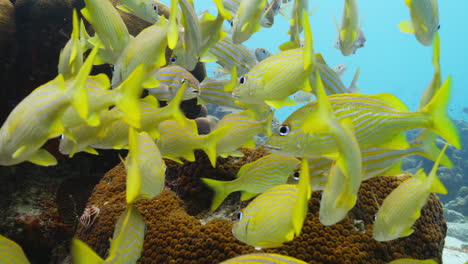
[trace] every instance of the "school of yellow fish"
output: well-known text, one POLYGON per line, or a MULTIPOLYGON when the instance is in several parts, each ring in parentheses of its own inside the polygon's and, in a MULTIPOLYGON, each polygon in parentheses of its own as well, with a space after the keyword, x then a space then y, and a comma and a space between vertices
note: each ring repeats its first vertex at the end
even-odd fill
MULTIPOLYGON (((354 207, 361 182, 377 175, 395 175, 400 173, 402 158, 415 153, 436 161, 428 177, 422 170, 398 186, 384 201, 375 218, 373 237, 380 242, 408 236, 431 192, 448 193, 436 174, 438 165, 452 166, 450 160, 436 146, 435 139, 440 136, 456 148, 462 147, 456 128, 446 113, 451 91, 451 77, 442 80, 439 62, 438 9, 437 0, 405 0, 411 19, 398 25, 403 32, 413 33, 421 44, 433 47, 434 77, 423 94, 418 111, 410 111, 396 96, 386 93, 371 95, 360 94, 356 86, 359 70, 347 88, 340 78, 347 66, 329 67, 322 55, 314 52, 308 0, 212 0, 217 9, 216 17, 208 12, 196 13, 193 0, 170 0, 170 18, 158 13, 164 3, 147 0, 122 0, 117 8, 108 0, 84 0, 86 7, 79 11, 92 26, 95 34, 90 36, 74 10, 71 38, 60 53, 57 78, 37 88, 14 108, 0 130, 0 165, 7 166, 27 161, 44 166, 56 165, 56 158, 41 147, 50 139, 61 136, 60 152, 71 156, 82 151, 98 155, 97 149, 129 149, 128 156, 123 160, 127 171, 126 209, 117 222, 107 258, 103 259, 78 238, 72 240, 72 255, 74 263, 135 263, 140 256, 143 245, 145 224, 134 204, 138 199, 152 199, 164 189, 165 173, 164 157, 178 162, 195 160, 194 150, 203 150, 214 167, 217 157, 240 156, 239 147, 255 148, 255 135, 262 133, 269 137, 264 146, 273 153, 241 167, 235 180, 226 182, 205 178, 200 179, 216 193, 210 210, 215 211, 231 192, 242 191, 241 200, 254 199, 240 212, 231 232, 237 239, 258 249, 278 247, 300 235, 312 191, 322 190, 319 218, 322 225, 335 225, 354 207), (210 103, 236 110, 222 118, 208 135, 199 135, 195 121, 186 118, 179 108, 181 101, 195 98, 202 104, 210 103), (271 27, 278 13, 290 20, 289 39, 280 45, 280 52, 273 54, 262 48, 251 50, 241 44, 263 27, 271 27), (152 24, 135 36, 130 35, 116 8, 135 15, 152 24), (271 128, 274 110, 285 105, 293 105, 297 102, 308 102, 293 113, 273 133, 271 128), (220 66, 217 76, 199 82, 190 72, 200 62, 216 62, 220 66), (113 66, 112 78, 102 74, 90 75, 93 65, 108 64, 113 66), (415 128, 422 129, 421 136, 412 142, 407 142, 404 131, 415 128), (159 101, 169 101, 166 106, 160 108, 159 101), (166 50, 171 50, 170 59, 166 61, 166 50), (92 50, 84 61, 83 53, 92 50), (141 98, 145 89, 149 96, 141 98)), ((338 32, 334 45, 345 56, 352 55, 365 46, 366 39, 360 25, 356 0, 344 0, 341 26, 335 21, 338 32)), ((29 263, 20 247, 6 237, 0 237, 0 263, 29 263)), ((306 263, 290 257, 263 253, 237 257, 222 263, 306 263)), ((432 260, 401 259, 391 263, 436 263, 432 260)))

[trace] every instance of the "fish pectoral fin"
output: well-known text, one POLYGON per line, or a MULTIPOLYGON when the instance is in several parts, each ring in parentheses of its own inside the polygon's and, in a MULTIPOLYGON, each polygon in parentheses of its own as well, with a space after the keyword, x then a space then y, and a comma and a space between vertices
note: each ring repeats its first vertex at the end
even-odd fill
POLYGON ((27 149, 27 145, 24 145, 22 146, 15 151, 12 155, 12 158, 15 159, 22 155, 27 149))
POLYGON ((409 228, 405 230, 401 233, 400 237, 406 237, 410 235, 414 232, 414 229, 410 228, 409 228))
POLYGON ((419 209, 417 210, 416 211, 413 215, 412 218, 415 222, 421 215, 421 213, 419 209))
POLYGON ((90 154, 97 155, 99 155, 99 153, 93 148, 89 146, 85 148, 84 151, 90 154))
POLYGON ((160 82, 154 78, 152 77, 145 79, 144 82, 142 84, 143 87, 146 88, 155 88, 159 86, 160 84, 160 82))
POLYGON ((64 131, 65 129, 61 121, 61 119, 57 119, 52 125, 49 131, 48 138, 52 138, 60 136, 64 131))
POLYGON ((406 21, 402 21, 398 26, 401 31, 407 33, 415 33, 414 27, 411 21, 407 20, 406 21))
POLYGON ((345 192, 340 195, 335 202, 335 208, 349 209, 347 210, 349 210, 353 208, 355 204, 357 199, 357 195, 356 194, 352 194, 348 192, 345 192))
POLYGON ((296 105, 296 102, 292 99, 288 97, 287 98, 280 100, 265 100, 265 102, 266 104, 275 108, 280 108, 284 106, 292 105, 296 105))
POLYGON ((241 194, 240 199, 242 201, 248 200, 256 196, 259 193, 253 193, 245 191, 244 190, 241 194))
POLYGON ((57 161, 55 157, 47 151, 44 149, 40 149, 37 151, 32 155, 28 158, 28 161, 41 166, 49 166, 56 165, 57 163, 57 161))
POLYGON ((94 113, 90 114, 90 115, 86 121, 86 123, 90 126, 95 127, 99 125, 100 123, 100 117, 98 113, 94 113))
POLYGON ((381 173, 381 175, 398 175, 402 173, 402 169, 401 168, 403 161, 404 160, 401 160, 397 162, 393 163, 389 169, 381 173))

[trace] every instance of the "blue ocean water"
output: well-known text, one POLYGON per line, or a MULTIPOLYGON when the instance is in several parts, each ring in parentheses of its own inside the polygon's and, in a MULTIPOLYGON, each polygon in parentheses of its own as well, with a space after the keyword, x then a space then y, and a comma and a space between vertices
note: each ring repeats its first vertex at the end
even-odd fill
MULTIPOLYGON (((400 31, 397 26, 401 21, 410 19, 409 10, 403 0, 397 1, 358 1, 362 28, 367 40, 364 48, 358 50, 355 55, 345 57, 333 45, 337 32, 334 21, 334 17, 341 24, 343 1, 331 0, 309 1, 310 10, 315 10, 311 17, 315 51, 321 53, 330 67, 343 63, 348 67, 342 81, 348 86, 357 67, 361 67, 361 74, 357 84, 362 94, 373 94, 387 92, 394 94, 413 110, 417 109, 421 94, 430 81, 434 71, 431 63, 432 57, 432 47, 425 47, 417 41, 413 34, 407 34, 400 31)), ((449 111, 451 118, 468 120, 468 113, 463 113, 463 108, 468 106, 468 68, 466 64, 468 57, 468 49, 466 45, 468 28, 468 20, 466 14, 468 7, 468 1, 438 1, 440 17, 441 67, 443 78, 453 75, 453 91, 449 111)), ((289 27, 287 19, 279 15, 275 19, 275 24, 270 28, 263 28, 243 44, 250 48, 264 47, 274 54, 279 51, 278 46, 289 38, 287 32, 289 27)), ((213 1, 199 0, 194 0, 197 11, 208 10, 213 14, 217 14, 213 1)), ((276 116, 280 121, 285 119, 288 115, 300 106, 284 107, 276 111, 276 116)), ((208 75, 212 74, 213 65, 208 66, 208 75)), ((169 0, 163 1, 169 5, 169 0)))

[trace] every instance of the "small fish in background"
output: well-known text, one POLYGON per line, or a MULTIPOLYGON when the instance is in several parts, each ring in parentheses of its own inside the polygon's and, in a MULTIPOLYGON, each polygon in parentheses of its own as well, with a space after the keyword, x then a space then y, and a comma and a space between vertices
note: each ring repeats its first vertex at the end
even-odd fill
POLYGON ((71 251, 72 263, 78 264, 101 263, 135 263, 141 256, 142 252, 146 226, 141 215, 135 205, 129 204, 126 209, 121 215, 117 221, 113 236, 110 242, 110 247, 107 259, 103 259, 86 244, 82 241, 76 238, 72 238, 71 251))
POLYGON ((14 264, 28 264, 30 263, 25 254, 22 248, 15 242, 11 240, 4 236, 0 235, 0 263, 5 263, 5 264, 9 263, 14 264))
POLYGON ((398 26, 400 30, 406 33, 414 34, 416 38, 422 45, 427 46, 432 45, 434 35, 438 30, 440 26, 439 23, 439 16, 438 5, 437 0, 405 0, 405 4, 407 5, 410 10, 410 14, 411 20, 401 22, 398 26))
POLYGON ((89 41, 96 42, 96 36, 103 44, 105 49, 99 52, 98 61, 94 64, 103 63, 115 64, 117 60, 130 41, 131 37, 125 24, 118 12, 109 0, 85 0, 85 7, 80 12, 93 27, 96 33, 96 35, 89 41))
POLYGON ((266 264, 282 264, 280 263, 289 264, 307 264, 303 261, 292 257, 283 255, 267 253, 251 253, 253 254, 248 254, 229 259, 222 262, 219 264, 257 264, 261 263, 266 264))
POLYGON ((427 177, 422 168, 415 173, 412 177, 404 181, 385 198, 376 215, 373 227, 373 238, 378 241, 389 241, 410 235, 415 231, 411 228, 421 214, 421 209, 426 203, 431 193, 447 194, 447 190, 436 174, 440 161, 448 145, 447 143, 442 150, 429 175, 427 177))
POLYGON ((148 0, 120 0, 121 4, 116 7, 123 11, 134 15, 144 20, 149 23, 153 24, 157 22, 159 18, 159 7, 158 5, 163 3, 159 3, 155 0, 146 1, 148 0))
POLYGON ((290 173, 301 164, 299 160, 293 157, 282 156, 274 154, 270 154, 253 162, 243 165, 239 170, 236 176, 236 179, 231 181, 221 181, 205 178, 201 178, 202 181, 210 187, 214 191, 214 195, 210 211, 215 211, 230 193, 238 191, 243 191, 239 200, 244 201, 250 199, 256 195, 264 192, 273 187, 281 184, 285 184, 290 173))
POLYGON ((253 246, 257 249, 280 247, 284 243, 292 240, 300 234, 308 209, 308 202, 311 194, 309 182, 309 173, 307 160, 303 159, 301 163, 301 176, 298 184, 294 185, 284 184, 273 187, 264 193, 259 195, 238 213, 238 218, 232 228, 232 234, 240 241, 249 245, 253 246))
POLYGON ((189 100, 198 97, 200 94, 200 84, 198 80, 186 69, 178 65, 170 65, 153 71, 152 77, 157 81, 158 85, 154 87, 146 87, 147 91, 161 101, 168 101, 172 99, 177 93, 181 86, 185 83, 187 83, 187 88, 182 99, 183 100, 189 100))
POLYGON ((344 4, 341 27, 335 22, 338 32, 337 37, 335 41, 335 48, 339 49, 344 56, 348 56, 355 53, 358 48, 364 47, 366 39, 363 33, 359 24, 359 20, 358 11, 356 0, 345 0, 344 4))
POLYGON ((254 51, 257 62, 259 62, 271 56, 272 55, 267 49, 263 48, 256 48, 254 51))
POLYGON ((233 23, 232 40, 234 44, 240 44, 244 42, 249 39, 251 35, 260 30, 261 26, 259 23, 262 17, 264 12, 264 8, 266 4, 266 0, 241 0, 239 8, 234 18, 233 23))
POLYGON ((147 132, 137 132, 134 128, 130 127, 129 134, 129 152, 124 162, 127 173, 126 192, 126 198, 127 204, 131 204, 140 199, 151 199, 161 193, 164 188, 166 166, 163 160, 160 152, 155 142, 147 132))

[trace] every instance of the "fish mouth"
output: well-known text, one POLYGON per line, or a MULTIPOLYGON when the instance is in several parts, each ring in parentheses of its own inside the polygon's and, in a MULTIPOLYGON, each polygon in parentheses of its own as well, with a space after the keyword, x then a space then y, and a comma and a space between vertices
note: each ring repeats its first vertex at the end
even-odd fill
POLYGON ((267 144, 264 145, 264 146, 269 149, 279 150, 283 149, 280 147, 274 146, 267 144))

